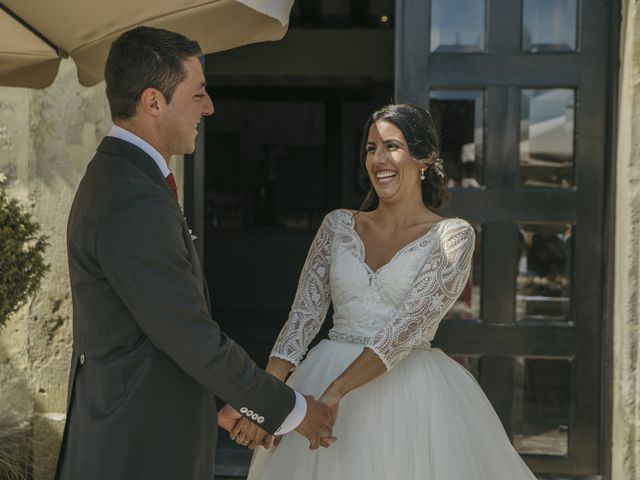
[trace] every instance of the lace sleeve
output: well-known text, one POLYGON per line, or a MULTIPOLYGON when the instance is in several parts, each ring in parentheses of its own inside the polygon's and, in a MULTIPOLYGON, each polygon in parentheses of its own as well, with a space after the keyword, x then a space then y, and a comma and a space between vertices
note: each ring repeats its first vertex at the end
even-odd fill
POLYGON ((325 318, 331 300, 330 296, 329 277, 331 255, 337 212, 332 212, 326 216, 315 237, 309 251, 301 273, 295 298, 287 321, 280 332, 270 356, 286 360, 297 366, 306 352, 309 344, 318 332, 325 318))
POLYGON ((421 271, 416 278, 407 297, 390 322, 377 332, 368 346, 379 356, 389 370, 410 352, 413 347, 432 340, 441 320, 462 292, 469 275, 475 240, 475 233, 471 226, 463 220, 445 223, 443 230, 435 239, 435 245, 429 249, 429 257, 421 271))

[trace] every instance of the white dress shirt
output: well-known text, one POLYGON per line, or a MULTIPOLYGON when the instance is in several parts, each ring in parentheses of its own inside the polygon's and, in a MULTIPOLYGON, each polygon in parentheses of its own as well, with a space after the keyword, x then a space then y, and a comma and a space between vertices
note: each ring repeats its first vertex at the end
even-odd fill
POLYGON ((116 125, 113 125, 107 136, 115 137, 132 144, 143 150, 146 153, 155 161, 165 178, 171 173, 163 156, 152 146, 144 140, 131 132, 123 128, 116 125))
MULTIPOLYGON (((155 161, 165 178, 171 173, 163 156, 152 146, 146 141, 129 131, 116 125, 113 125, 107 136, 115 137, 132 144, 143 150, 146 153, 155 161)), ((296 396, 296 400, 294 408, 290 414, 285 419, 276 434, 281 435, 289 432, 297 428, 304 418, 306 414, 307 406, 306 399, 300 394, 294 391, 296 396)))

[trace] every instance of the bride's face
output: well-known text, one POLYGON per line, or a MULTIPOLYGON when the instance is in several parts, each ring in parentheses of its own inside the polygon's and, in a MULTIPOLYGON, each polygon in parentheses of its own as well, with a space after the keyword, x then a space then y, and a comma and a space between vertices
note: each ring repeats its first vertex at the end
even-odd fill
POLYGON ((421 194, 420 164, 412 158, 406 141, 400 129, 391 123, 380 119, 370 127, 366 147, 366 158, 365 165, 371 182, 377 194, 381 201, 391 201, 403 196, 415 193, 421 194))

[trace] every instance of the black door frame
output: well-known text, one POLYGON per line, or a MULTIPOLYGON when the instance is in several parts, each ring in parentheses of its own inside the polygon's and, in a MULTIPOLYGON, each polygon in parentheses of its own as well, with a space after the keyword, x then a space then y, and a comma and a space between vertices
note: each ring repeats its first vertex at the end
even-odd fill
MULTIPOLYGON (((609 160, 606 170, 606 183, 608 191, 605 197, 606 216, 604 234, 605 251, 606 257, 611 260, 615 258, 615 229, 616 207, 615 195, 616 187, 618 128, 618 118, 620 99, 619 92, 620 53, 623 40, 621 36, 624 31, 622 25, 624 0, 611 0, 610 26, 610 50, 608 70, 608 105, 607 118, 610 126, 607 138, 606 150, 609 160)), ((614 261, 605 262, 605 269, 603 281, 604 309, 602 344, 602 411, 601 419, 602 425, 602 452, 601 457, 603 476, 603 480, 612 480, 612 443, 614 371, 613 346, 614 295, 615 277, 614 261)))
MULTIPOLYGON (((615 129, 620 11, 620 1, 579 0, 579 51, 571 54, 538 53, 534 55, 520 52, 521 25, 522 1, 486 0, 486 12, 512 21, 487 21, 487 53, 430 54, 430 3, 423 0, 398 0, 396 4, 396 100, 425 106, 429 104, 431 89, 484 89, 486 100, 485 189, 454 189, 452 200, 444 211, 482 222, 483 242, 482 322, 444 322, 436 340, 448 353, 487 354, 495 373, 509 374, 509 364, 500 360, 515 355, 575 358, 572 430, 567 457, 525 455, 526 462, 539 474, 588 475, 609 475, 611 436, 611 290, 612 268, 606 260, 613 248, 613 213, 615 129), (566 222, 574 225, 575 242, 572 281, 573 324, 561 326, 523 326, 513 323, 515 285, 508 280, 496 285, 496 279, 511 277, 516 260, 515 229, 509 227, 516 222, 566 222), (520 88, 574 88, 576 92, 576 137, 575 150, 576 188, 538 190, 519 188, 518 135, 507 136, 504 132, 519 128, 520 88), (603 76, 591 75, 603 65, 609 70, 603 76)), ((503 421, 510 416, 510 394, 500 383, 485 379, 483 385, 503 421)))

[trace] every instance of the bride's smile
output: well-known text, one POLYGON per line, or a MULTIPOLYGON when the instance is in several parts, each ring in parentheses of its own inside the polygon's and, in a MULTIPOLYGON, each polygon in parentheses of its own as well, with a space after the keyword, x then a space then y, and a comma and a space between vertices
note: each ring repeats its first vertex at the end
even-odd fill
POLYGON ((365 164, 369 178, 379 198, 384 201, 395 199, 398 195, 402 196, 420 193, 420 165, 412 158, 401 130, 389 122, 379 120, 372 125, 369 131, 366 147, 366 159, 365 164))

